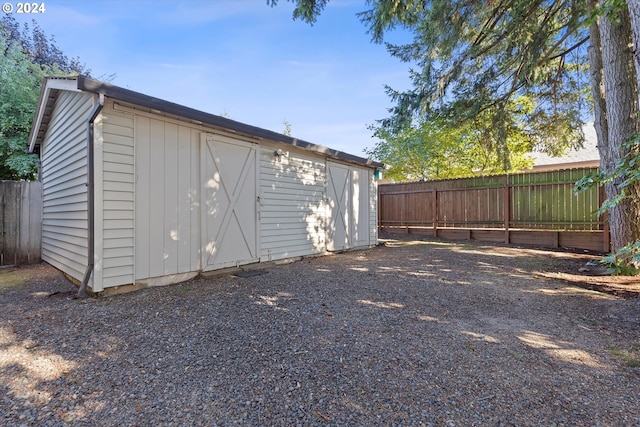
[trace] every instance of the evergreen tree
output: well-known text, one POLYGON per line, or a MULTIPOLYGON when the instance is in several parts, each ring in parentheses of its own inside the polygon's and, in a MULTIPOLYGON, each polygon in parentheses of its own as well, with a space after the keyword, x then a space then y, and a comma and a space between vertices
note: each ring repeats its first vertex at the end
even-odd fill
POLYGON ((26 154, 27 141, 38 100, 43 78, 47 75, 64 75, 89 74, 89 70, 82 66, 77 59, 69 60, 56 45, 52 38, 47 38, 43 30, 34 22, 31 28, 27 25, 21 30, 17 22, 9 15, 5 15, 0 21, 0 45, 3 49, 0 53, 0 179, 10 180, 35 179, 37 170, 37 156, 26 154))
MULTIPOLYGON (((588 108, 584 95, 589 83, 585 72, 588 61, 584 44, 588 39, 588 31, 584 26, 586 7, 583 0, 568 0, 554 1, 506 0, 495 2, 471 2, 467 0, 370 0, 371 9, 358 14, 376 42, 382 42, 385 31, 401 26, 414 34, 413 42, 406 45, 386 45, 391 55, 411 65, 412 89, 401 92, 387 86, 387 92, 396 104, 389 117, 381 121, 381 126, 391 131, 409 126, 415 121, 446 119, 472 126, 478 113, 488 117, 497 131, 494 140, 485 142, 503 161, 505 170, 511 169, 507 142, 510 123, 518 122, 518 133, 528 133, 533 149, 556 155, 583 143, 582 117, 588 108), (512 102, 523 96, 527 97, 533 108, 520 112, 509 109, 512 102)), ((311 23, 327 2, 311 0, 298 0, 294 15, 311 23)))

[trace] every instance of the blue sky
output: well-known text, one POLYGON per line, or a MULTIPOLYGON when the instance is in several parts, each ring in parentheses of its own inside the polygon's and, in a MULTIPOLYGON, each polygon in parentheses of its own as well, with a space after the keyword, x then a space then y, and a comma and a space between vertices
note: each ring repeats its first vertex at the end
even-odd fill
MULTIPOLYGON (((372 148, 376 141, 366 127, 387 116, 387 109, 393 105, 383 90, 386 83, 395 89, 409 88, 408 66, 391 57, 383 45, 374 44, 355 14, 368 8, 364 1, 332 0, 313 26, 292 19, 293 4, 282 0, 277 7, 268 7, 266 0, 150 1, 106 0, 102 1, 66 1, 46 0, 46 13, 35 15, 13 15, 20 23, 34 18, 49 36, 54 35, 57 44, 68 57, 80 57, 97 79, 115 73, 113 84, 232 119, 283 133, 285 120, 291 124, 292 136, 364 157, 364 147, 372 148)), ((409 41, 408 35, 399 30, 389 35, 390 42, 409 41)))

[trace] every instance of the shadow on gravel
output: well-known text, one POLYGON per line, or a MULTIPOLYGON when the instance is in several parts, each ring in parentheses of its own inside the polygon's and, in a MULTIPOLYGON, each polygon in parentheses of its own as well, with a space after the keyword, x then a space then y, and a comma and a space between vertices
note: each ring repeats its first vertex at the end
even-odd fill
MULTIPOLYGON (((611 276, 606 273, 606 268, 597 264, 602 254, 588 251, 574 251, 567 249, 554 250, 541 248, 525 248, 497 244, 493 246, 474 242, 455 242, 439 240, 418 240, 392 239, 382 239, 383 244, 392 247, 402 247, 408 245, 425 245, 432 248, 440 247, 457 253, 471 255, 465 261, 477 261, 477 268, 495 270, 513 267, 520 270, 526 275, 559 280, 576 287, 624 298, 633 298, 640 297, 640 277, 628 276, 611 276), (477 260, 477 256, 485 257, 485 261, 477 260)), ((465 262, 465 266, 471 265, 465 262)))
POLYGON ((556 274, 566 274, 585 264, 590 255, 437 241, 390 241, 374 249, 305 260, 268 269, 267 274, 245 277, 198 278, 181 284, 102 299, 73 300, 69 297, 75 288, 51 267, 37 266, 34 274, 0 289, 0 424, 13 425, 530 425, 632 425, 640 423, 640 408, 636 399, 640 376, 633 364, 640 331, 638 299, 625 299, 571 285, 556 274))

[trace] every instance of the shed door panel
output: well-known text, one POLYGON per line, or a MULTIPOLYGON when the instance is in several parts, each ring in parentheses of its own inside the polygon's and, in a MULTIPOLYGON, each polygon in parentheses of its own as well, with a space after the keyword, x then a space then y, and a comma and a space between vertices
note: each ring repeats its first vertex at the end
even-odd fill
POLYGON ((349 247, 348 236, 348 226, 350 221, 348 205, 349 201, 349 168, 343 165, 329 162, 327 166, 327 191, 329 215, 327 233, 327 250, 331 251, 342 250, 349 247))
POLYGON ((369 218, 370 214, 369 205, 369 178, 370 180, 369 171, 365 169, 353 168, 351 171, 351 176, 350 187, 352 196, 350 205, 351 209, 350 245, 354 247, 361 246, 365 246, 369 244, 370 224, 369 218))
POLYGON ((370 176, 368 170, 336 163, 328 162, 327 167, 327 189, 328 206, 327 251, 336 251, 361 246, 369 245, 370 222, 369 197, 369 182, 370 176))
POLYGON ((257 148, 251 144, 215 135, 205 134, 201 145, 202 149, 201 157, 203 178, 202 197, 202 227, 203 233, 202 266, 204 271, 254 262, 258 261, 257 190, 257 148))

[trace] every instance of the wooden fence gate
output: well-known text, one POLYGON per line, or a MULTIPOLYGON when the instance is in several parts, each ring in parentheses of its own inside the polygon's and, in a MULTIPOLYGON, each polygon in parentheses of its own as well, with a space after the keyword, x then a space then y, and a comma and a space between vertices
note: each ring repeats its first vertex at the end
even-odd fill
POLYGON ((39 262, 41 258, 42 189, 41 182, 36 181, 32 182, 0 181, 0 266, 29 264, 39 262))
POLYGON ((590 172, 596 172, 598 168, 578 168, 552 171, 400 184, 381 184, 378 188, 380 230, 424 234, 453 239, 468 239, 552 247, 563 247, 608 252, 610 244, 608 225, 604 219, 595 214, 604 200, 604 195, 600 188, 593 188, 576 195, 573 191, 575 182, 590 172))

